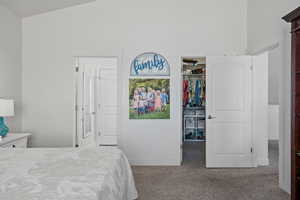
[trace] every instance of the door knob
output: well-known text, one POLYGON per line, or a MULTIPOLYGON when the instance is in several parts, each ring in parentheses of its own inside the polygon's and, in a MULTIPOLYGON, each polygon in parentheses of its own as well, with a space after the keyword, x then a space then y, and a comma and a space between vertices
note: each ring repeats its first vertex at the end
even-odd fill
POLYGON ((296 152, 296 156, 299 157, 300 157, 300 152, 296 152))
POLYGON ((210 115, 209 114, 208 119, 215 119, 217 117, 214 117, 210 115))

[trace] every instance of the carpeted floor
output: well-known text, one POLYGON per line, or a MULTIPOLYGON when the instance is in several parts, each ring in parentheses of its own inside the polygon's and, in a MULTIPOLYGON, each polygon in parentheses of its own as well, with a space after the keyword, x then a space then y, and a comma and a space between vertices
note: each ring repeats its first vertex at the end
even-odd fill
POLYGON ((269 145, 270 166, 250 169, 208 169, 204 168, 204 158, 203 160, 204 145, 198 143, 185 144, 184 149, 184 162, 183 166, 173 167, 133 167, 133 170, 139 195, 139 200, 289 200, 289 195, 278 188, 278 143, 271 142, 269 145))

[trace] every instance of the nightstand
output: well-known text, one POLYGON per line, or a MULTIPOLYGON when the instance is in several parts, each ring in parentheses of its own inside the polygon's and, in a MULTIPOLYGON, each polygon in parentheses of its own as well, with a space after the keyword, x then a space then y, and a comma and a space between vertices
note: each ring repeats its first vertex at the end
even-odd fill
POLYGON ((28 133, 8 133, 6 137, 2 138, 2 140, 0 142, 0 148, 27 148, 28 138, 32 135, 28 133))

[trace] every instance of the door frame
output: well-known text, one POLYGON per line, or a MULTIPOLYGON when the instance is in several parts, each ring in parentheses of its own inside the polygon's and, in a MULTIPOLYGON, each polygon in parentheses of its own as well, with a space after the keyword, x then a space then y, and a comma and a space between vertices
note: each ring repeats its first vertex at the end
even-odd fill
MULTIPOLYGON (((118 108, 117 108, 119 115, 117 118, 117 123, 120 124, 121 120, 121 95, 120 90, 121 92, 121 87, 120 87, 122 82, 120 70, 121 61, 121 57, 119 56, 111 55, 113 56, 99 56, 95 55, 91 56, 81 56, 77 55, 79 56, 73 56, 73 66, 74 72, 73 70, 74 85, 73 89, 74 95, 74 102, 73 106, 74 110, 73 117, 74 122, 73 141, 73 147, 79 147, 79 143, 78 136, 79 138, 78 121, 78 101, 79 95, 78 97, 79 83, 79 62, 79 58, 115 58, 117 61, 117 67, 116 65, 117 73, 117 80, 119 80, 117 83, 117 100, 118 108)), ((118 135, 117 136, 117 141, 119 145, 120 137, 120 126, 116 126, 118 135)), ((98 147, 98 140, 98 134, 96 134, 96 143, 98 147)))
POLYGON ((205 58, 208 56, 201 56, 197 55, 199 56, 180 56, 180 79, 179 77, 180 83, 180 88, 179 86, 180 92, 179 91, 180 97, 180 102, 179 106, 180 114, 179 118, 180 120, 180 147, 179 145, 180 153, 180 165, 183 165, 183 135, 184 137, 183 128, 183 105, 182 107, 183 103, 183 83, 182 85, 183 80, 183 76, 182 72, 183 68, 183 59, 186 58, 196 59, 199 58, 205 58))
MULTIPOLYGON (((183 100, 182 101, 183 91, 182 84, 183 78, 182 74, 183 58, 200 58, 204 57, 206 58, 211 56, 205 55, 190 55, 188 56, 180 56, 180 76, 179 81, 180 79, 180 85, 179 90, 180 88, 180 102, 179 106, 180 114, 179 118, 181 123, 180 124, 180 147, 179 145, 180 153, 180 165, 184 164, 183 163, 183 140, 182 142, 183 136, 183 126, 182 122, 183 118, 182 116, 183 114, 183 110, 182 106, 183 100)), ((251 78, 250 76, 251 82, 251 90, 250 94, 251 104, 251 115, 250 120, 251 128, 250 133, 251 131, 251 142, 253 149, 255 146, 254 136, 253 129, 253 106, 254 108, 253 101, 253 94, 254 90, 253 85, 253 71, 252 69, 251 72, 251 78)), ((254 153, 252 155, 252 161, 253 167, 257 167, 256 153, 254 149, 254 153)), ((252 55, 237 55, 240 56, 248 56, 252 57, 252 55)), ((251 66, 253 70, 253 62, 253 61, 251 61, 251 66)), ((206 64, 206 68, 208 67, 206 64)), ((205 123, 207 122, 205 119, 205 123)), ((226 57, 226 56, 227 55, 223 56, 226 57)), ((205 155, 206 157, 206 152, 205 155)), ((205 166, 206 168, 206 163, 205 166)))

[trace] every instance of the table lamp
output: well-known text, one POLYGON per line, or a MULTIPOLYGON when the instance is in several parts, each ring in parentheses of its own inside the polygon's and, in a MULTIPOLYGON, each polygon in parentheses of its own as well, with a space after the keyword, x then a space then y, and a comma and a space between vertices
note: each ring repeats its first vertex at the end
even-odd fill
POLYGON ((1 99, 0 100, 0 137, 5 137, 9 131, 9 128, 5 125, 4 118, 5 117, 15 116, 14 115, 14 102, 13 100, 1 99))

